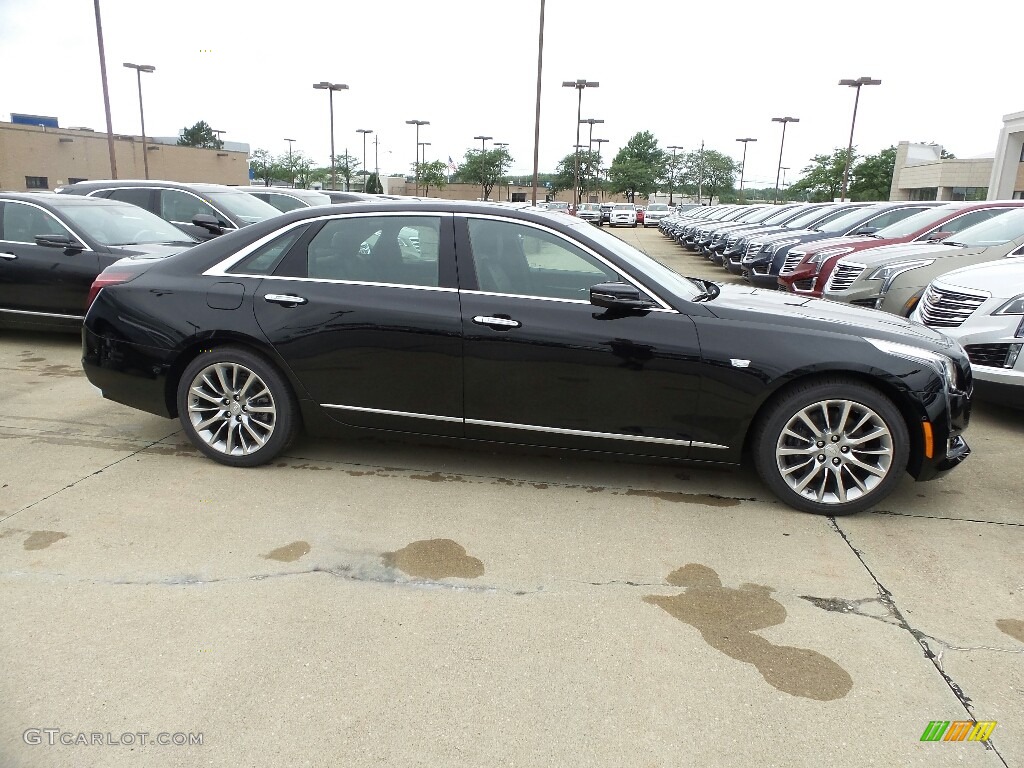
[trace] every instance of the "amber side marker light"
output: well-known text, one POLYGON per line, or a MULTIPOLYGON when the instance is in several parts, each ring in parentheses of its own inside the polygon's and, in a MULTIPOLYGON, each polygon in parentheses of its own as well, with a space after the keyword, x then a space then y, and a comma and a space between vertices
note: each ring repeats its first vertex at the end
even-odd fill
POLYGON ((924 456, 929 459, 933 458, 934 452, 934 444, 932 426, 929 421, 924 421, 922 424, 924 443, 924 456))

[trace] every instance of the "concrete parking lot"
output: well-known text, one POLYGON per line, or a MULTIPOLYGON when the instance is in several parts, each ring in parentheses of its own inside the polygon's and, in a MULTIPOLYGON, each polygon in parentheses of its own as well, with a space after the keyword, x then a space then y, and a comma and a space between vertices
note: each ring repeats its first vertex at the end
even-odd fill
MULTIPOLYGON (((1020 469, 1024 413, 979 403, 967 437, 975 453, 959 471, 931 483, 904 482, 879 510, 836 520, 794 512, 775 501, 749 469, 719 470, 568 454, 536 454, 369 439, 335 443, 302 439, 270 467, 236 471, 200 457, 174 423, 103 400, 82 375, 75 336, 0 332, 0 766, 391 765, 454 766, 1024 766, 1024 483, 1020 469), (921 742, 929 721, 996 721, 989 742, 921 742)), ((725 274, 663 239, 654 228, 613 231, 681 272, 719 279, 725 274)))

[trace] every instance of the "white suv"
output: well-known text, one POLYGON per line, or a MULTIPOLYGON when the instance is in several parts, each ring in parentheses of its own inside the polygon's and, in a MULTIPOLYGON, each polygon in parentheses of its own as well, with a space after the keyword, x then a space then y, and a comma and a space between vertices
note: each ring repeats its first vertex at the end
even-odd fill
POLYGON ((637 227, 636 206, 631 203, 618 203, 613 205, 612 209, 610 213, 609 226, 613 227, 618 226, 626 226, 637 227))
POLYGON ((658 226, 661 220, 670 214, 670 210, 668 204, 649 204, 646 209, 644 219, 644 227, 654 226, 658 226))

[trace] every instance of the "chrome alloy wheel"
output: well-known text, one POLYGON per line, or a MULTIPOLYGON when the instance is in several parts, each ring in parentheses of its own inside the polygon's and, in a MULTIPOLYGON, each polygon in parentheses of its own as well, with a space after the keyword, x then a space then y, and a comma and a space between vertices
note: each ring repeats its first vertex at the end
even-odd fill
POLYGON ((848 400, 822 400, 801 409, 787 423, 780 434, 775 451, 777 465, 782 477, 794 492, 808 499, 825 504, 843 504, 863 497, 879 485, 891 470, 894 452, 893 437, 884 420, 872 409, 860 403, 848 400))
POLYGON ((219 362, 202 369, 193 379, 188 392, 188 416, 197 435, 214 450, 230 456, 245 456, 260 450, 272 436, 277 422, 277 411, 273 396, 264 381, 251 370, 240 364, 231 362, 219 362))

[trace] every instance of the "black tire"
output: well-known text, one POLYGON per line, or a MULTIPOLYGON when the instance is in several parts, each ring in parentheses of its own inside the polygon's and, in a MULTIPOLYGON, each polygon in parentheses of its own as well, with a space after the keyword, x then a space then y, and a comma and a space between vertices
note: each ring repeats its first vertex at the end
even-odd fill
POLYGON ((233 467, 253 467, 269 462, 289 446, 299 430, 300 420, 296 399, 287 381, 275 367, 261 356, 245 348, 234 346, 221 346, 201 353, 186 367, 179 381, 176 396, 179 418, 190 441, 204 454, 217 462, 233 467), (227 397, 218 404, 213 395, 223 394, 223 383, 217 374, 218 365, 230 392, 234 391, 233 403, 227 397), (196 382, 205 395, 193 395, 192 386, 196 382), (265 442, 261 445, 252 435, 259 435, 265 442), (259 384, 263 385, 267 394, 262 396, 259 384), (209 429, 198 430, 203 424, 209 424, 209 429), (256 396, 244 399, 256 389, 256 396), (206 379, 197 379, 205 371, 206 379))
POLYGON ((750 444, 758 474, 781 501, 801 511, 832 516, 853 514, 875 505, 891 493, 901 480, 908 461, 910 441, 906 422, 891 400, 874 388, 854 380, 837 376, 796 385, 768 404, 755 425, 750 444), (797 415, 806 410, 812 423, 829 426, 815 433, 797 415), (866 417, 868 421, 856 429, 841 429, 866 417), (869 440, 876 431, 880 436, 869 440), (851 407, 843 414, 847 402, 851 407))
POLYGON ((635 228, 636 228, 637 224, 637 222, 633 222, 632 227, 635 228))

